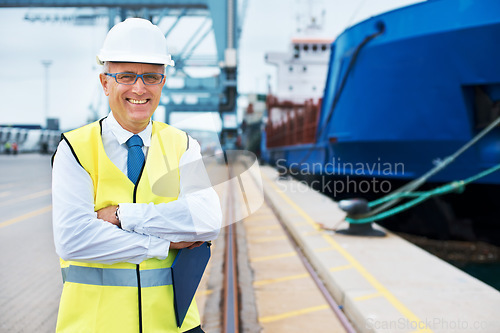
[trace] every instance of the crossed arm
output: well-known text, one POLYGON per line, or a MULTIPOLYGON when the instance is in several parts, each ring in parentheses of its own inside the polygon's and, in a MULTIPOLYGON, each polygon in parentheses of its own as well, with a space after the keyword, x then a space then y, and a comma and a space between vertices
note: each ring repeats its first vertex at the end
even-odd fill
MULTIPOLYGON (((116 211, 119 205, 113 205, 101 209, 97 211, 97 218, 110 223, 119 227, 121 227, 120 221, 116 217, 116 211)), ((188 248, 190 249, 201 246, 203 243, 203 241, 199 241, 187 242, 182 241, 180 242, 171 242, 169 248, 172 249, 177 249, 188 248)))
POLYGON ((56 250, 60 257, 66 260, 107 263, 125 262, 138 263, 150 258, 166 259, 169 248, 175 249, 198 246, 201 242, 215 239, 219 233, 222 217, 218 196, 212 188, 190 188, 191 177, 189 168, 200 168, 194 163, 189 163, 188 168, 180 168, 181 184, 181 192, 177 201, 162 204, 120 203, 120 212, 121 228, 117 227, 115 214, 116 206, 109 206, 94 213, 94 201, 93 184, 89 175, 76 161, 66 142, 62 141, 55 156, 53 171, 53 225, 56 250))

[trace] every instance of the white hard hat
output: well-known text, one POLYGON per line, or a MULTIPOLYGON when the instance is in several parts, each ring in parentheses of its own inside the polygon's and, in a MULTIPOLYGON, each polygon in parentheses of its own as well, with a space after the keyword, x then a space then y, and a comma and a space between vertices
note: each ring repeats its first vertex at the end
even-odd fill
POLYGON ((124 21, 117 24, 108 32, 102 48, 97 56, 97 61, 99 65, 103 65, 105 61, 116 62, 129 62, 155 64, 160 64, 174 66, 174 62, 171 58, 167 51, 166 40, 162 32, 158 27, 147 20, 139 18, 129 18, 124 21))

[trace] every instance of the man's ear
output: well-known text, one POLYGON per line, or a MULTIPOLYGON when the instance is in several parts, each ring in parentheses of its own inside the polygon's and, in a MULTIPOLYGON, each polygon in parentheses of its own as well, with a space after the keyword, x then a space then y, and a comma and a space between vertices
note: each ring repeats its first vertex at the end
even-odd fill
POLYGON ((100 74, 99 76, 101 84, 103 88, 103 90, 106 96, 109 96, 109 83, 108 78, 105 74, 101 73, 100 74))

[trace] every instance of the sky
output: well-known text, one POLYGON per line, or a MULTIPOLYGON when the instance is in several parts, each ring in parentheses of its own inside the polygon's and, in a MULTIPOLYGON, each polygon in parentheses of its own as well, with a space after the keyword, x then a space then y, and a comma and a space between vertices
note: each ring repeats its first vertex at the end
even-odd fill
MULTIPOLYGON (((25 17, 52 15, 72 16, 76 9, 0 8, 0 97, 3 102, 0 108, 0 124, 44 124, 46 115, 45 109, 45 93, 48 86, 48 117, 59 118, 62 130, 74 128, 86 124, 92 107, 98 109, 99 117, 107 113, 107 101, 97 78, 101 68, 96 64, 95 57, 101 47, 107 32, 107 18, 99 19, 95 25, 88 26, 57 22, 29 22, 25 17), (47 81, 44 61, 50 61, 47 81)), ((266 52, 287 52, 291 38, 299 33, 295 30, 310 16, 317 16, 323 26, 322 35, 334 39, 346 28, 373 15, 420 1, 418 0, 248 0, 238 51, 238 90, 240 94, 268 92, 268 83, 275 88, 275 67, 265 63, 264 59, 266 52), (321 20, 323 9, 325 13, 321 20)), ((195 22, 185 20, 179 30, 167 40, 171 52, 181 48, 195 22)), ((200 52, 211 52, 214 39, 208 38, 199 48, 200 52)), ((159 26, 166 32, 170 22, 165 19, 159 26)), ((197 127, 203 129, 202 120, 197 127)))

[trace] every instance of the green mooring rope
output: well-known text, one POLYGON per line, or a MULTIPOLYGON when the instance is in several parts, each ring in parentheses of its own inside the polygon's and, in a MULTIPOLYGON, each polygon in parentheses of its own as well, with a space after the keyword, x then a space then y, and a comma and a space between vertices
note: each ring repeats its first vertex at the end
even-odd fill
POLYGON ((454 192, 462 193, 466 185, 499 170, 500 170, 500 164, 495 166, 481 172, 464 180, 452 182, 428 191, 422 192, 400 192, 393 195, 389 195, 383 198, 373 201, 368 204, 370 208, 377 206, 391 200, 405 198, 415 198, 415 199, 386 211, 366 218, 346 218, 345 220, 350 223, 360 224, 372 222, 386 218, 395 215, 412 207, 432 197, 454 192))
POLYGON ((385 218, 389 216, 397 214, 422 202, 434 196, 440 195, 451 192, 462 192, 467 184, 483 177, 500 169, 500 165, 498 165, 479 173, 462 181, 455 181, 427 192, 422 192, 412 191, 419 187, 431 177, 449 165, 459 156, 477 142, 494 128, 500 124, 500 117, 498 117, 479 133, 454 153, 446 158, 432 169, 419 178, 412 181, 392 193, 382 198, 369 203, 370 208, 376 207, 371 211, 356 218, 349 217, 345 220, 351 223, 366 223, 385 218), (413 197, 416 199, 391 209, 391 207, 395 205, 403 198, 410 198, 413 197))
POLYGON ((387 196, 387 200, 382 200, 383 204, 378 206, 367 214, 366 214, 358 218, 362 218, 371 216, 375 216, 386 211, 397 204, 401 199, 400 194, 404 192, 412 192, 423 184, 434 175, 442 170, 455 161, 461 154, 467 150, 493 129, 500 124, 500 117, 498 117, 485 128, 464 145, 458 149, 455 153, 449 156, 439 163, 433 168, 419 178, 416 179, 405 185, 387 196))

